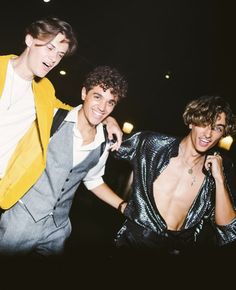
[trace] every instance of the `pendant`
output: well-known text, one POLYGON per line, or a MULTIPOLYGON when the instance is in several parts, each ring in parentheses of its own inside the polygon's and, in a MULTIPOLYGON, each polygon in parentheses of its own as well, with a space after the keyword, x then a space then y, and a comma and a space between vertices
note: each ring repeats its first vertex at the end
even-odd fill
POLYGON ((188 171, 189 174, 192 174, 193 172, 192 168, 189 168, 188 171))
POLYGON ((196 181, 196 177, 194 175, 192 178, 191 186, 193 186, 196 181))

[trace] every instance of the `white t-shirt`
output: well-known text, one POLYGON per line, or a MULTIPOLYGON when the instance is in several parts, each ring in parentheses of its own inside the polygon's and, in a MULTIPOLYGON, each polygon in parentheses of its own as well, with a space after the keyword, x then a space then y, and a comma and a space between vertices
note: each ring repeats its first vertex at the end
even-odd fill
POLYGON ((0 178, 3 177, 9 161, 11 157, 14 152, 17 145, 20 140, 25 134, 31 126, 36 117, 35 108, 34 97, 32 89, 32 81, 28 81, 23 79, 17 75, 12 66, 11 61, 9 61, 7 71, 5 84, 2 95, 0 98, 0 178))

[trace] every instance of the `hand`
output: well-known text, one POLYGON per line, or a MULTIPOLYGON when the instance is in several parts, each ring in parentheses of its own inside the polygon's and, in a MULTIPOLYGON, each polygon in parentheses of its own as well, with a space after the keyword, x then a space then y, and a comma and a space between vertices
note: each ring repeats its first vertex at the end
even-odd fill
POLYGON ((205 162, 205 167, 206 169, 211 171, 212 176, 216 179, 218 178, 222 179, 224 175, 223 176, 223 171, 222 158, 218 152, 214 152, 214 154, 212 155, 208 155, 205 162))
POLYGON ((108 139, 110 140, 114 140, 114 136, 113 136, 114 134, 116 138, 114 143, 110 146, 111 151, 118 150, 121 144, 122 140, 123 133, 119 125, 115 119, 115 118, 114 118, 110 116, 106 118, 105 122, 102 123, 106 124, 107 129, 108 133, 108 139))

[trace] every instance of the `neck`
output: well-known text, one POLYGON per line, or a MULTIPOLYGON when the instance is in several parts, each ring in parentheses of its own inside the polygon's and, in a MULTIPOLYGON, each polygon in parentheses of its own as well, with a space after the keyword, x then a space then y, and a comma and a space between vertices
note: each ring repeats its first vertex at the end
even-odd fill
POLYGON ((188 146, 188 144, 187 140, 184 139, 180 144, 179 147, 179 156, 183 162, 188 168, 188 172, 191 174, 194 167, 204 162, 204 155, 203 155, 192 148, 193 147, 188 146))
POLYGON ((192 141, 189 135, 182 140, 179 146, 180 151, 182 151, 183 155, 187 160, 192 161, 196 160, 202 157, 205 153, 198 152, 193 145, 192 141))
POLYGON ((91 143, 94 139, 96 134, 96 126, 95 126, 90 123, 89 123, 84 114, 83 108, 81 108, 78 112, 77 125, 78 131, 79 129, 81 136, 82 134, 83 142, 84 140, 83 144, 87 144, 91 143))
POLYGON ((20 56, 15 58, 11 59, 12 66, 16 74, 23 79, 29 81, 33 80, 34 76, 27 67, 25 61, 25 57, 23 52, 20 56))

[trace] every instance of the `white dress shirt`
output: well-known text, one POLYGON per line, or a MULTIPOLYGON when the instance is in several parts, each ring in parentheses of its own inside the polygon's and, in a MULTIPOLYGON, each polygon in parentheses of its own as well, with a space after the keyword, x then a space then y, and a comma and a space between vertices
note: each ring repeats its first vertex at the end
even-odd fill
MULTIPOLYGON (((75 166, 83 161, 91 151, 101 145, 105 140, 103 129, 103 125, 101 122, 96 128, 96 134, 93 142, 89 144, 82 145, 83 141, 80 131, 78 129, 77 123, 78 115, 78 111, 81 109, 82 105, 79 105, 71 110, 66 117, 64 121, 74 122, 73 135, 73 166, 75 166)), ((107 144, 105 149, 97 164, 92 168, 88 172, 83 181, 86 187, 90 190, 98 186, 104 182, 102 177, 105 171, 105 164, 107 160, 109 153, 109 144, 107 144)))

